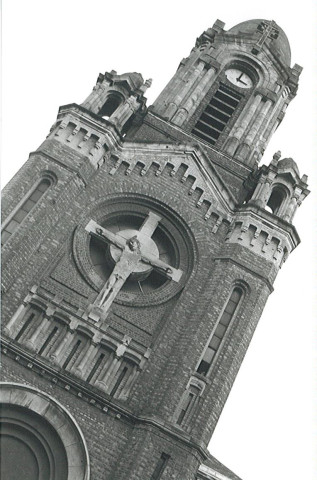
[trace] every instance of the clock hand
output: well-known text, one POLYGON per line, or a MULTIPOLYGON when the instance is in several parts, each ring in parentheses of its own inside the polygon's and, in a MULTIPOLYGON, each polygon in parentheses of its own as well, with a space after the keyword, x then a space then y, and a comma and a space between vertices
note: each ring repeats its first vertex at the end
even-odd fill
POLYGON ((247 85, 247 83, 242 80, 241 79, 242 74, 241 73, 240 78, 239 76, 236 80, 241 83, 245 85, 247 85))

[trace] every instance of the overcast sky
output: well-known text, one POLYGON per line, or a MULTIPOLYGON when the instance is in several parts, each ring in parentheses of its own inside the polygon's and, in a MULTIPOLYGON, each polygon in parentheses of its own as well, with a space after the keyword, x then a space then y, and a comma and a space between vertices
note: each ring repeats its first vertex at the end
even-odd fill
POLYGON ((183 1, 163 0, 159 1, 57 0, 3 0, 3 35, 2 40, 3 84, 3 112, 2 185, 6 183, 44 139, 55 120, 59 105, 71 103, 80 103, 88 96, 100 72, 115 70, 119 73, 134 71, 141 72, 144 78, 153 78, 153 83, 147 94, 149 106, 174 73, 181 59, 188 55, 198 36, 218 18, 226 23, 226 30, 247 19, 258 18, 273 19, 282 27, 289 39, 292 51, 292 66, 296 63, 304 67, 297 96, 292 102, 280 127, 273 137, 264 157, 264 163, 269 163, 276 150, 282 150, 282 157, 293 157, 298 164, 301 175, 308 174, 310 187, 315 190, 304 202, 293 221, 303 242, 291 255, 278 276, 274 291, 269 300, 210 445, 211 453, 245 480, 282 480, 315 479, 316 463, 313 467, 313 423, 313 404, 317 395, 312 390, 312 367, 315 356, 312 339, 316 332, 313 318, 313 275, 315 271, 316 223, 316 88, 317 16, 313 1, 290 2, 271 0, 262 1, 232 0, 214 2, 210 0, 183 1))

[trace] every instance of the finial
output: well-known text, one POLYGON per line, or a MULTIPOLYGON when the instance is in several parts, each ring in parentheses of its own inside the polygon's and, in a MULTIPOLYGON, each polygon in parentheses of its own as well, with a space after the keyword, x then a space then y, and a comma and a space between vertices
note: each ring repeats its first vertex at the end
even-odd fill
POLYGON ((309 177, 305 174, 304 174, 301 179, 302 182, 306 184, 307 184, 308 178, 309 177))
POLYGON ((273 158, 271 162, 272 165, 277 165, 278 162, 281 157, 281 151, 277 151, 273 156, 273 158))
POLYGON ((144 94, 145 92, 152 84, 152 79, 147 79, 144 83, 140 88, 140 89, 144 94))

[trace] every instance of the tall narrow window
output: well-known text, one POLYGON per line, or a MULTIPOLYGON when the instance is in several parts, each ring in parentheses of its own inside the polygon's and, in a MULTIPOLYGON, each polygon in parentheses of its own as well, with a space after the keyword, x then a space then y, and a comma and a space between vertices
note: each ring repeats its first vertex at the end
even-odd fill
POLYGON ((152 475, 150 480, 159 480, 161 477, 166 467, 168 461, 170 457, 168 454, 164 453, 162 453, 160 458, 158 462, 152 475))
POLYGON ((76 353, 78 353, 78 350, 82 342, 80 341, 82 340, 78 340, 67 357, 63 365, 63 368, 66 369, 72 360, 72 365, 76 359, 77 358, 76 353))
POLYGON ((100 367, 101 363, 105 356, 105 354, 100 354, 100 355, 97 360, 90 372, 87 378, 87 383, 89 383, 92 379, 99 367, 100 367))
POLYGON ((239 288, 235 288, 232 293, 228 302, 222 314, 218 324, 202 359, 197 369, 197 372, 203 375, 207 374, 215 356, 219 348, 223 338, 227 330, 231 320, 236 310, 242 295, 242 292, 239 288))
POLYGON ((99 112, 99 115, 107 119, 110 117, 119 106, 122 103, 123 99, 121 96, 115 94, 111 94, 107 99, 105 103, 99 112))
POLYGON ((5 243, 17 229, 24 219, 29 213, 47 190, 51 184, 50 180, 45 178, 40 182, 32 193, 13 216, 5 226, 2 231, 1 238, 1 245, 4 245, 5 243))
POLYGON ((35 316, 35 313, 31 313, 26 320, 22 327, 18 333, 15 338, 16 341, 18 341, 26 331, 31 324, 35 316))
POLYGON ((128 370, 128 368, 126 365, 121 371, 117 379, 115 384, 110 393, 110 396, 115 396, 118 390, 120 385, 122 384, 123 380, 125 377, 128 370))
POLYGON ((201 115, 194 128, 192 131, 195 135, 206 141, 212 145, 214 145, 227 124, 232 115, 236 109, 242 97, 242 95, 222 84, 221 83, 218 89, 201 115))
POLYGON ((185 394, 181 400, 180 408, 176 422, 179 426, 180 425, 185 428, 188 426, 191 420, 195 414, 196 408, 198 404, 200 395, 202 391, 201 392, 200 386, 190 384, 188 389, 186 389, 185 394))
POLYGON ((267 203, 266 208, 267 210, 272 212, 273 214, 277 214, 279 211, 281 207, 286 196, 285 192, 280 188, 277 186, 278 187, 274 187, 267 203))
POLYGON ((44 351, 50 343, 55 336, 58 330, 57 326, 56 328, 55 326, 52 331, 49 334, 43 344, 38 353, 40 354, 38 355, 42 355, 44 351))
POLYGON ((176 423, 180 426, 193 401, 195 397, 193 393, 190 392, 187 397, 184 404, 183 405, 180 413, 176 423))

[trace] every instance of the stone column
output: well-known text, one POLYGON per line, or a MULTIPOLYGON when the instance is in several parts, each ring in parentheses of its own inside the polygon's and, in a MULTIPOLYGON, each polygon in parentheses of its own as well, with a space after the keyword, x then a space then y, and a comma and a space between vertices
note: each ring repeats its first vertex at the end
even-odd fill
POLYGON ((181 103, 184 99, 189 91, 193 86, 195 82, 199 77, 204 67, 204 62, 199 61, 198 63, 188 78, 183 85, 177 92, 173 99, 173 101, 169 103, 164 116, 168 119, 173 118, 173 123, 177 124, 176 119, 178 114, 177 112, 174 118, 173 117, 181 103))
POLYGON ((251 125, 249 131, 246 136, 243 142, 239 146, 235 157, 239 160, 247 160, 251 152, 251 149, 255 147, 254 142, 256 136, 260 130, 262 126, 266 116, 272 106, 273 102, 270 100, 266 100, 260 107, 254 116, 255 117, 251 125))
POLYGON ((267 178, 262 184, 262 187, 258 192, 257 198, 255 199, 255 203, 260 206, 260 207, 265 208, 266 205, 271 193, 271 190, 272 180, 267 178))
POLYGON ((225 152, 229 154, 229 155, 233 155, 237 149, 239 142, 244 134, 252 119, 256 111, 257 110, 262 99, 262 95, 256 94, 253 101, 248 109, 244 111, 244 115, 238 119, 235 126, 232 130, 227 140, 225 147, 225 152))
POLYGON ((121 399, 127 399, 129 395, 135 380, 139 373, 139 368, 135 365, 133 368, 132 373, 131 371, 128 379, 119 397, 121 399))
POLYGON ((48 329, 50 325, 50 321, 48 317, 44 315, 44 316, 30 338, 24 344, 32 350, 36 350, 37 346, 37 342, 41 333, 47 328, 48 329))
POLYGON ((187 116, 184 115, 184 111, 178 118, 173 119, 173 123, 176 125, 182 125, 186 118, 189 118, 193 112, 193 111, 204 97, 208 91, 210 87, 210 82, 213 76, 215 75, 216 71, 214 67, 210 67, 196 87, 189 98, 186 100, 182 106, 182 110, 184 110, 187 112, 187 116))
POLYGON ((267 127, 266 131, 263 137, 263 150, 265 149, 274 133, 276 130, 279 124, 279 121, 275 121, 273 125, 272 124, 270 131, 269 129, 268 131, 269 127, 267 127))
POLYGON ((103 84, 98 83, 94 86, 93 90, 90 94, 82 104, 83 107, 87 109, 96 114, 98 114, 98 113, 104 104, 105 103, 108 92, 109 83, 105 82, 107 83, 101 83, 103 84))
POLYGON ((62 339, 50 356, 52 360, 59 364, 61 363, 61 359, 63 356, 63 354, 66 349, 73 339, 73 332, 69 329, 64 336, 63 335, 62 339))
POLYGON ((265 119, 265 118, 273 104, 274 103, 270 100, 266 100, 268 101, 264 102, 259 111, 251 127, 249 132, 246 137, 245 142, 246 144, 250 146, 253 142, 257 133, 258 133, 265 119))
POLYGON ((96 345, 92 342, 89 347, 87 351, 84 354, 78 365, 74 368, 71 370, 74 370, 74 373, 82 378, 84 378, 86 373, 87 368, 91 362, 96 353, 96 345))
POLYGON ((290 222, 293 218, 295 214, 296 210, 298 206, 298 199, 295 193, 292 197, 286 210, 286 212, 282 217, 285 221, 290 222))
POLYGON ((29 305, 22 303, 18 308, 10 320, 4 328, 3 330, 5 334, 9 336, 13 336, 16 332, 16 325, 19 320, 24 316, 29 305))
POLYGON ((235 137, 239 140, 240 140, 246 131, 246 130, 258 107, 261 102, 262 98, 262 94, 256 94, 250 106, 246 111, 244 115, 239 123, 237 123, 237 127, 234 133, 234 137, 235 137))
POLYGON ((120 105, 110 117, 109 120, 112 123, 119 129, 121 129, 130 117, 139 109, 140 105, 140 104, 135 96, 131 95, 124 103, 120 105))
MULTIPOLYGON (((99 387, 103 390, 109 393, 110 385, 112 380, 115 376, 119 369, 121 365, 121 358, 111 356, 112 363, 109 368, 107 368, 103 377, 94 384, 99 387)), ((109 365, 108 361, 107 363, 107 364, 109 365)))

